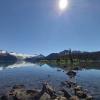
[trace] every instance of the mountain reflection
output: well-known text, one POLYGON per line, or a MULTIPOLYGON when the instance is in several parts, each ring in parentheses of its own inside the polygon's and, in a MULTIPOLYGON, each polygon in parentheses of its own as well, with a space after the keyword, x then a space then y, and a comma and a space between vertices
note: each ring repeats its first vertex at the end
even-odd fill
MULTIPOLYGON (((22 61, 24 62, 19 62, 15 63, 11 62, 7 62, 3 63, 5 62, 0 62, 0 70, 2 70, 12 68, 17 68, 22 67, 33 66, 37 65, 41 67, 42 66, 46 63, 33 63, 22 61)), ((79 66, 75 66, 76 69, 78 67, 80 69, 78 70, 85 69, 100 69, 100 63, 93 63, 89 64, 85 64, 85 66, 79 65, 79 66)), ((47 65, 53 68, 61 68, 65 70, 68 70, 70 66, 66 65, 56 64, 51 63, 47 63, 47 65)))
POLYGON ((0 61, 0 70, 2 70, 11 68, 15 68, 24 67, 37 65, 32 63, 27 63, 23 61, 24 62, 11 63, 7 62, 5 63, 1 63, 0 61))

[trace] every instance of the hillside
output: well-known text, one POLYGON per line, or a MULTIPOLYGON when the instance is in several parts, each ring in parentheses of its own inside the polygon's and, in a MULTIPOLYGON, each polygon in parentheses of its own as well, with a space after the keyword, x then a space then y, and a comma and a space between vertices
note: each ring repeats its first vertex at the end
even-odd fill
POLYGON ((0 53, 0 63, 7 62, 16 62, 17 60, 17 58, 15 56, 11 55, 8 53, 0 53))

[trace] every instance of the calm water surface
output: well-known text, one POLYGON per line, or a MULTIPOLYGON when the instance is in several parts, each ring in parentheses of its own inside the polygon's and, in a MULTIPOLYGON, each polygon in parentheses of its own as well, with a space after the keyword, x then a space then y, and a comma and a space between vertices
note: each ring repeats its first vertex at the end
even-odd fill
MULTIPOLYGON (((23 64, 6 65, 8 66, 1 65, 0 68, 0 93, 2 94, 9 90, 13 85, 18 84, 24 84, 27 88, 32 89, 32 88, 36 88, 40 89, 42 85, 41 84, 41 83, 46 81, 50 83, 53 87, 55 87, 56 90, 59 90, 61 87, 61 82, 67 80, 68 80, 69 77, 66 74, 67 70, 62 69, 56 66, 52 67, 48 65, 44 64, 45 65, 34 64, 26 63, 21 63, 23 64), (60 69, 61 71, 57 70, 60 69)), ((84 69, 77 72, 76 80, 79 85, 83 86, 83 87, 88 89, 95 98, 95 100, 100 100, 100 70, 98 69, 93 69, 93 66, 92 69, 84 69)))

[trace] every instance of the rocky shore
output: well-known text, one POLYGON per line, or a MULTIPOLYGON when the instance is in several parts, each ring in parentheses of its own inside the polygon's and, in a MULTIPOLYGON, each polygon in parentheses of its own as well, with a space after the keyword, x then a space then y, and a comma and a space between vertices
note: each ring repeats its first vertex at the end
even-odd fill
POLYGON ((64 81, 66 82, 61 82, 61 89, 58 91, 54 90, 51 85, 50 85, 46 82, 42 83, 42 89, 39 90, 33 89, 30 90, 26 89, 27 88, 23 85, 16 85, 12 87, 12 89, 3 95, 0 96, 0 100, 94 100, 94 98, 92 97, 87 89, 83 89, 83 87, 79 86, 75 80, 74 80, 77 73, 76 72, 71 70, 72 71, 70 71, 67 73, 65 73, 69 76, 69 80, 64 81))

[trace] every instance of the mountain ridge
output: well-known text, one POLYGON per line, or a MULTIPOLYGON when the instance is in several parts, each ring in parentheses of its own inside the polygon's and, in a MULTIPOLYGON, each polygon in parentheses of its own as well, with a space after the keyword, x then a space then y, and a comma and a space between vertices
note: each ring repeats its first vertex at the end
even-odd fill
POLYGON ((71 48, 70 50, 64 50, 60 52, 56 53, 50 53, 49 55, 45 56, 41 54, 34 54, 32 55, 19 53, 13 52, 9 52, 1 50, 0 51, 0 56, 1 58, 4 57, 4 56, 7 57, 8 56, 12 57, 13 59, 14 57, 18 60, 22 60, 30 62, 38 62, 42 60, 60 60, 58 59, 62 60, 60 59, 65 60, 70 59, 69 54, 71 54, 73 59, 84 60, 98 60, 99 62, 100 58, 100 51, 96 51, 90 52, 85 51, 73 50, 71 52, 71 48), (8 55, 6 56, 5 55, 8 55))

